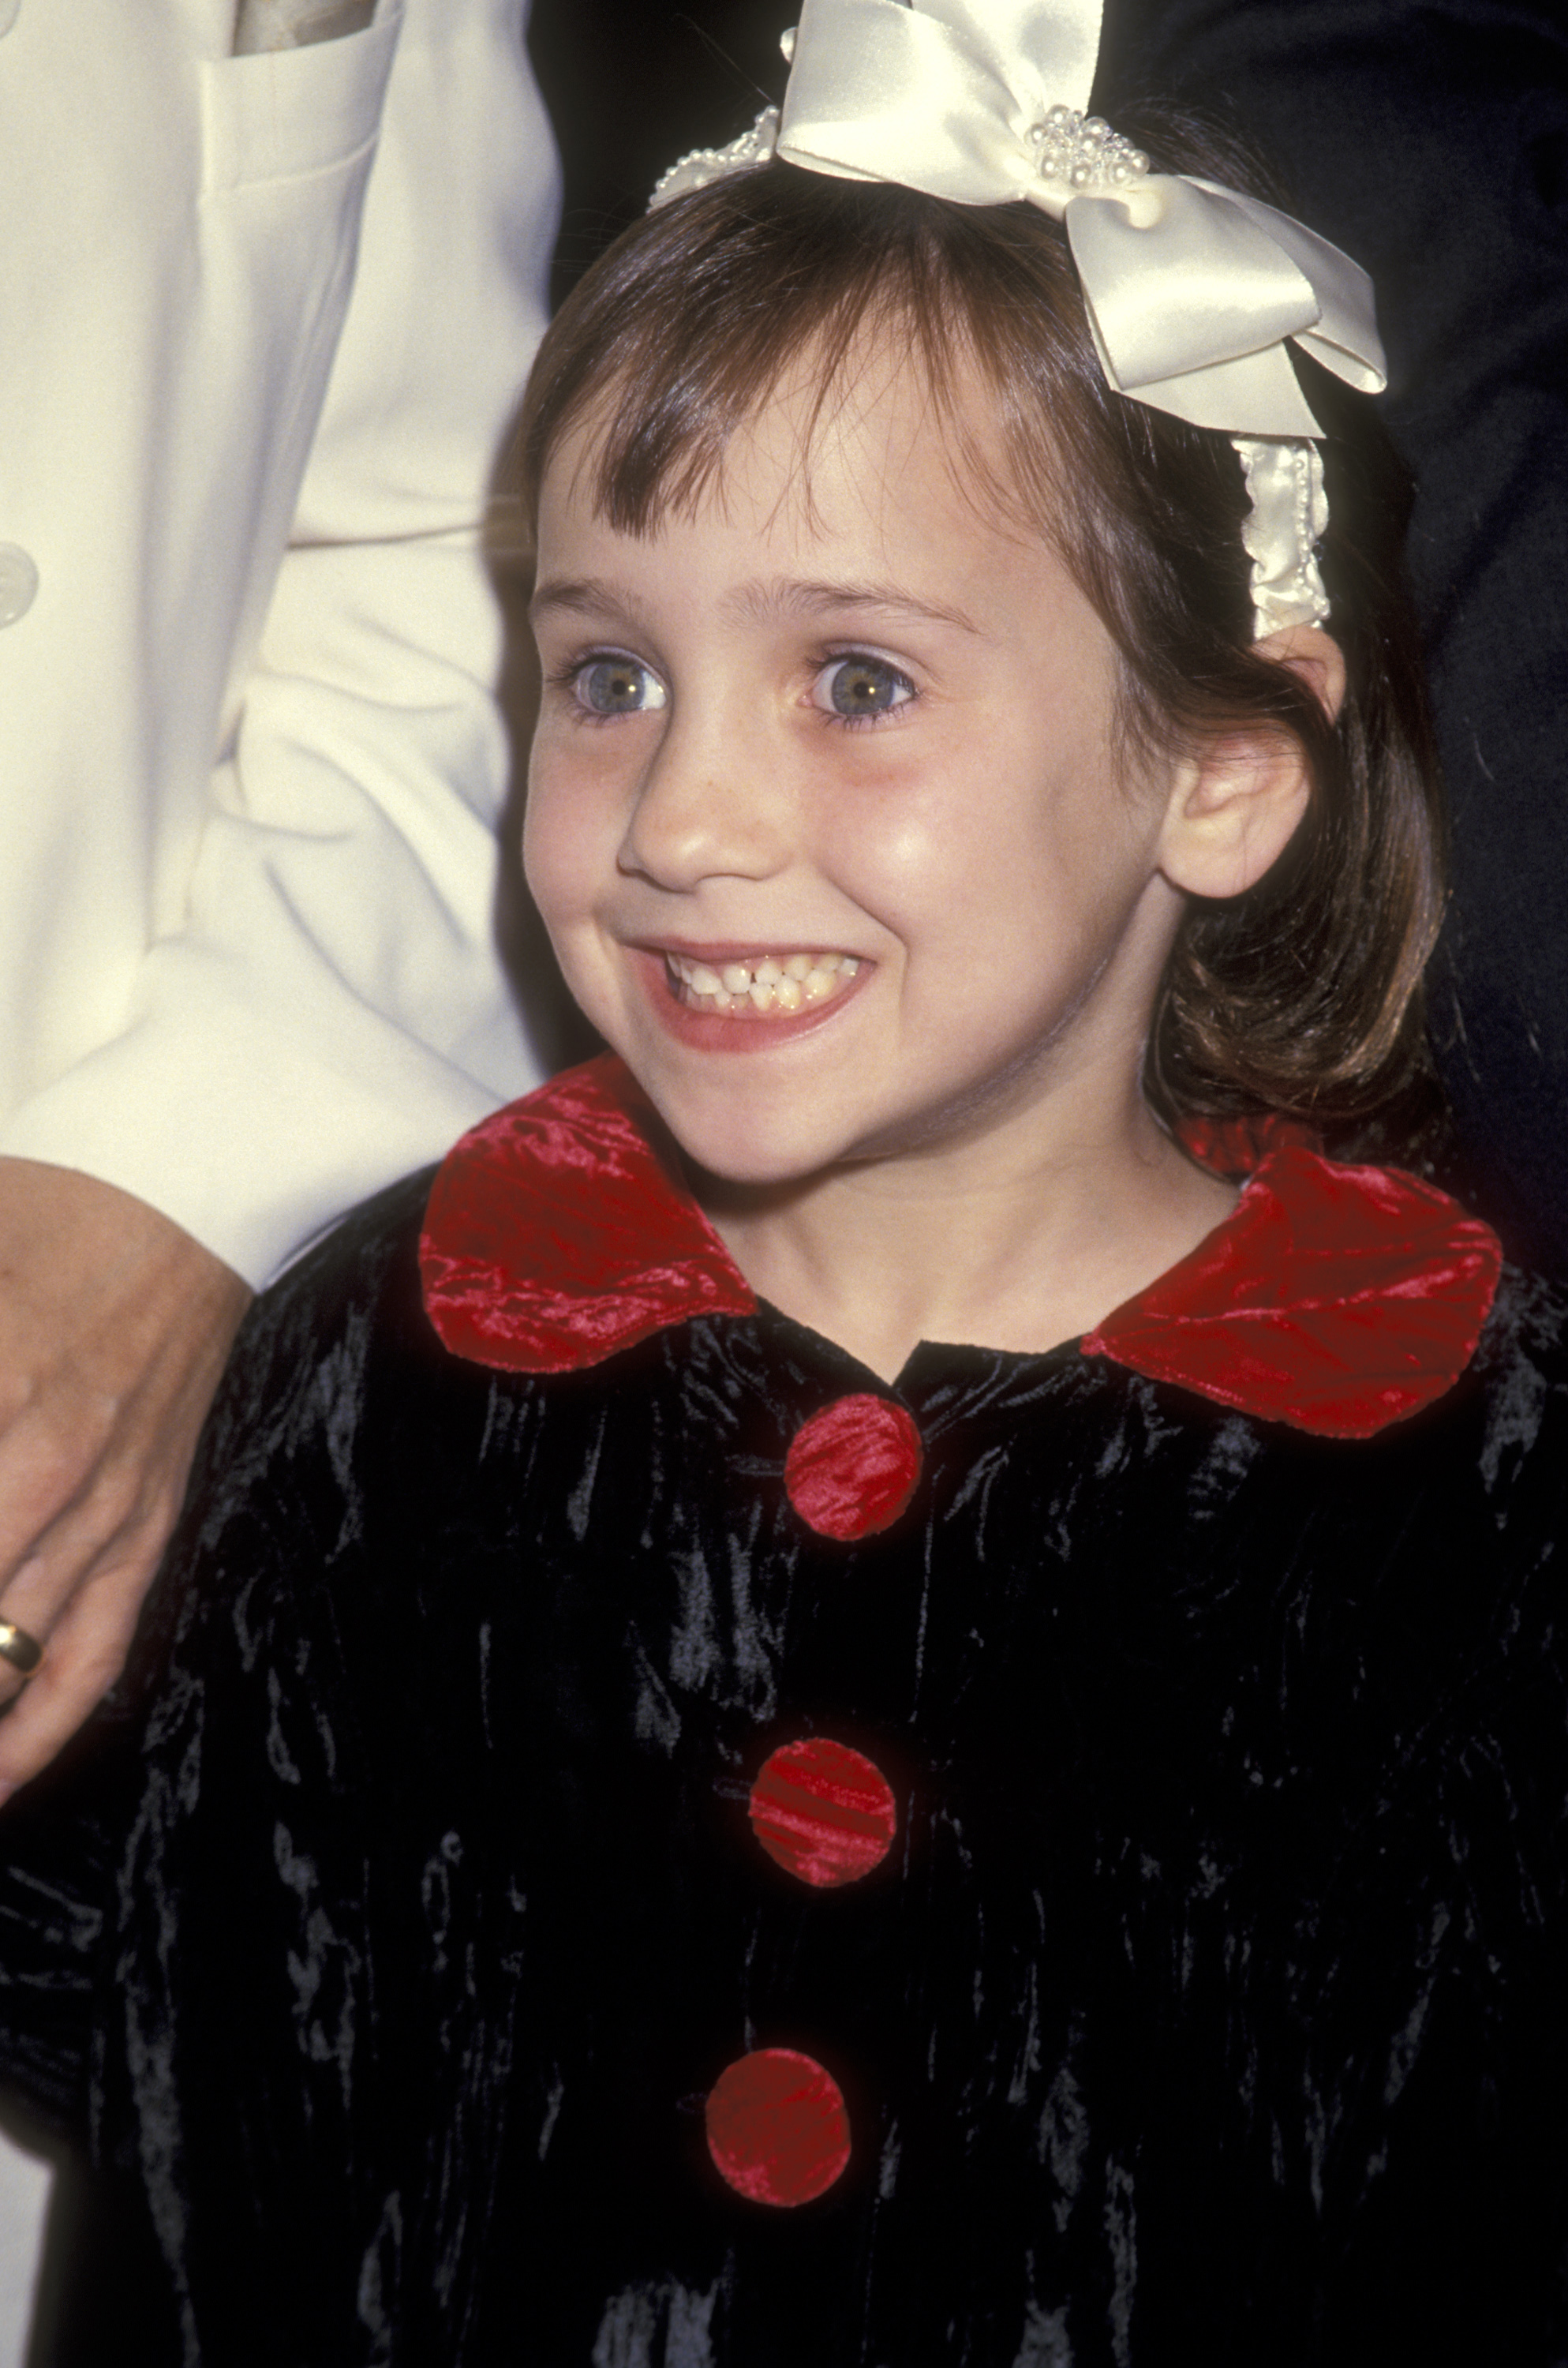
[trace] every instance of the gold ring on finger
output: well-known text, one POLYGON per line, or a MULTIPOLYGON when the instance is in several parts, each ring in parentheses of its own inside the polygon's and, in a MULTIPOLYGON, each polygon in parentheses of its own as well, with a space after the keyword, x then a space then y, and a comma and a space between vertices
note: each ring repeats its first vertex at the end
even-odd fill
POLYGON ((0 1656, 24 1678, 29 1678, 36 1672, 43 1658, 44 1647, 29 1632, 13 1622, 0 1619, 0 1656))

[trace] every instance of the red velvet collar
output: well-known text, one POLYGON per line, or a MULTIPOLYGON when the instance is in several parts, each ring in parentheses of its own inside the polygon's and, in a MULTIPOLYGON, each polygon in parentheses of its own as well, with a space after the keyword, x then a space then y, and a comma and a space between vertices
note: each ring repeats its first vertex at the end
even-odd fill
MULTIPOLYGON (((1495 1290, 1502 1255, 1493 1233, 1437 1190, 1396 1170, 1331 1164, 1305 1146, 1300 1130, 1269 1121, 1250 1139, 1256 1164, 1233 1215, 1153 1285, 1112 1313, 1082 1342, 1083 1350, 1246 1412, 1331 1437, 1368 1436, 1442 1396, 1469 1364, 1495 1290)), ((657 1331, 699 1315, 752 1315, 757 1303, 723 1245, 644 1133, 650 1109, 624 1065, 608 1055, 566 1074, 476 1127, 448 1155, 431 1193, 420 1252, 426 1306, 443 1344, 459 1357, 505 1370, 558 1373, 587 1368, 657 1331)), ((1213 1131, 1192 1148, 1216 1163, 1235 1150, 1235 1137, 1213 1131)))

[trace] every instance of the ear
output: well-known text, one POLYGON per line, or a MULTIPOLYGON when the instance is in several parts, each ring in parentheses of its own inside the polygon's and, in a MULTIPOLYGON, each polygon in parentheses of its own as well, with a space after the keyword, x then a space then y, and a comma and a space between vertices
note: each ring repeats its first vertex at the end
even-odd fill
MULTIPOLYGON (((1283 851, 1305 814, 1311 787, 1303 753, 1292 734, 1260 728, 1221 734, 1178 765, 1162 834, 1159 867, 1172 885, 1197 897, 1222 899, 1238 896, 1263 876, 1283 851)), ((1308 684, 1331 721, 1336 717, 1346 690, 1346 665, 1337 644, 1319 628, 1297 624, 1256 644, 1258 655, 1288 666, 1308 684)))

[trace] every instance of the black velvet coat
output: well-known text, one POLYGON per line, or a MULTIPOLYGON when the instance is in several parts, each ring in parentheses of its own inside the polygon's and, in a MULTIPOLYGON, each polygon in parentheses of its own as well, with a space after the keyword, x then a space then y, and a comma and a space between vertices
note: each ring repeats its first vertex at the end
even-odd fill
POLYGON ((1541 1287, 1507 1276, 1471 1367, 1434 1406, 1357 1441, 1312 1435, 1068 1347, 1040 1357, 926 1347, 892 1389, 775 1311, 688 1318, 577 1372, 500 1372, 448 1353, 420 1304, 421 1178, 370 1203, 256 1311, 210 1432, 204 1472, 124 1699, 74 1758, 0 1820, 0 2043, 11 2081, 62 2121, 88 2121, 96 2173, 70 2358, 222 2368, 1119 2368, 1548 2362, 1568 2358, 1568 1711, 1561 1554, 1568 1437, 1564 1309, 1541 1287), (847 2170, 816 2202, 778 2209, 731 2192, 709 2154, 702 2101, 726 2064, 770 2046, 807 2052, 838 2082, 853 2134, 847 2170), (876 1871, 837 1890, 810 1888, 756 1846, 746 1793, 774 1747, 817 1733, 863 1751, 893 1789, 898 1839, 876 1871), (848 1392, 902 1402, 919 1426, 925 1465, 909 1509, 879 1535, 835 1541, 798 1518, 780 1476, 801 1420, 848 1392))

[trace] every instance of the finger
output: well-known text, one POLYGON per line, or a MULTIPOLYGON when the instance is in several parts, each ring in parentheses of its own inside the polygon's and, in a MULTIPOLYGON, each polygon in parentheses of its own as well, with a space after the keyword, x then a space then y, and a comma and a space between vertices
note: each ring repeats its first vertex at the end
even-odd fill
MULTIPOLYGON (((85 1420, 70 1440, 62 1439, 55 1415, 31 1406, 0 1434, 0 1599, 20 1577, 24 1566, 42 1552, 51 1531, 81 1513, 102 1481, 106 1427, 85 1420)), ((107 1535, 104 1520, 97 1525, 107 1535)))
POLYGON ((161 1560, 161 1535, 140 1553, 99 1568, 79 1588, 49 1635, 44 1661, 0 1725, 0 1801, 44 1768, 102 1699, 122 1671, 143 1600, 161 1560))
POLYGON ((46 1640, 39 1636, 17 1622, 9 1621, 0 1612, 0 1666, 11 1679, 24 1682, 35 1674, 42 1660, 46 1640))
MULTIPOLYGON (((77 1562, 53 1572, 39 1558, 23 1565, 0 1596, 0 1621, 11 1625, 41 1648, 47 1659, 51 1636, 91 1563, 90 1556, 85 1565, 77 1562)), ((0 1704, 15 1700, 36 1673, 24 1672, 10 1657, 0 1654, 0 1704)))
MULTIPOLYGON (((172 1525, 176 1505, 168 1497, 150 1504, 141 1494, 138 1474, 101 1470, 46 1531, 32 1553, 7 1576, 0 1576, 0 1619, 16 1624, 52 1654, 52 1637, 72 1602, 96 1573, 107 1573, 120 1562, 141 1568, 150 1554, 154 1564, 172 1525)), ((37 1683, 0 1656, 0 1702, 15 1700, 24 1684, 37 1683)))
MULTIPOLYGON (((44 1667, 28 1676, 0 1656, 0 1703, 15 1702, 24 1687, 38 1689, 45 1668, 57 1667, 62 1648, 73 1656, 80 1655, 85 1633, 90 1659, 92 1636, 99 1624, 111 1638, 120 1624, 115 1607, 123 1594, 132 1621, 162 1554, 178 1508, 178 1495, 162 1490, 147 1495, 142 1474, 122 1468, 99 1472, 90 1488, 50 1528, 39 1548, 0 1589, 0 1618, 16 1624, 45 1649, 44 1667)), ((41 1687, 46 1697, 55 1690, 55 1679, 41 1687)), ((25 1734, 32 1717, 21 1721, 25 1734)))

